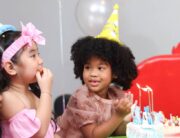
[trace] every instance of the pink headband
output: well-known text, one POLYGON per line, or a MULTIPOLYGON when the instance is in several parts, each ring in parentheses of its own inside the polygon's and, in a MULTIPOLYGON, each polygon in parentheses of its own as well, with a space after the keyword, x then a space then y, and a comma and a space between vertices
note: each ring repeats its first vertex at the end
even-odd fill
POLYGON ((10 60, 21 48, 27 44, 30 46, 32 46, 32 41, 36 42, 36 43, 41 45, 45 45, 45 39, 42 35, 41 37, 42 32, 35 28, 35 26, 31 23, 26 24, 26 26, 25 26, 21 23, 22 28, 21 35, 18 39, 13 42, 3 53, 2 58, 2 63, 4 63, 10 60))

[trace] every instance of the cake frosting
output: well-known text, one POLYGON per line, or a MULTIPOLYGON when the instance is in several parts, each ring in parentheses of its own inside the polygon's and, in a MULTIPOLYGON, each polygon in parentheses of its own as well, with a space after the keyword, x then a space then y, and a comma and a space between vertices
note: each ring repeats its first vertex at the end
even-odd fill
POLYGON ((149 108, 148 106, 144 108, 144 112, 140 111, 140 107, 139 106, 135 106, 132 113, 132 118, 133 118, 132 122, 128 123, 127 126, 126 132, 127 138, 164 138, 164 124, 162 122, 164 116, 163 115, 161 112, 149 112, 149 108))
POLYGON ((164 138, 180 138, 180 127, 178 126, 164 126, 164 138))
POLYGON ((163 124, 153 125, 139 125, 135 124, 132 122, 130 123, 128 123, 127 126, 127 130, 126 132, 127 138, 164 138, 164 128, 163 124))
POLYGON ((166 120, 164 124, 164 138, 180 138, 180 120, 178 116, 175 117, 175 116, 170 115, 170 119, 166 120))

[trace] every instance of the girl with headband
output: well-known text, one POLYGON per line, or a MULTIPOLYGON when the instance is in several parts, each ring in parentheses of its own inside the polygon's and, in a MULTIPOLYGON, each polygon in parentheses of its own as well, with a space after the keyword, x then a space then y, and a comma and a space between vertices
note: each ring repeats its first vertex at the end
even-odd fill
POLYGON ((51 71, 43 66, 43 61, 39 55, 38 45, 45 45, 45 37, 41 36, 41 32, 37 29, 35 27, 31 22, 26 25, 22 25, 22 31, 17 31, 15 27, 10 25, 4 25, 0 26, 0 92, 3 98, 2 102, 2 106, 0 109, 0 123, 2 131, 2 137, 7 138, 31 138, 29 137, 38 138, 52 138, 57 130, 56 124, 51 120, 51 107, 52 97, 51 93, 53 76, 51 71))

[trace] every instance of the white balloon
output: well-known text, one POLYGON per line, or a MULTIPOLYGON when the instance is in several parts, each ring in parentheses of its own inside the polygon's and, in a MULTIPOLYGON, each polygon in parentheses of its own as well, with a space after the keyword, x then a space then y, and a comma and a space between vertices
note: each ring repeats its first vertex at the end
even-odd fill
POLYGON ((90 35, 94 36, 100 33, 107 20, 111 13, 113 8, 113 5, 112 0, 79 0, 76 7, 76 18, 79 25, 81 29, 86 35, 90 35))

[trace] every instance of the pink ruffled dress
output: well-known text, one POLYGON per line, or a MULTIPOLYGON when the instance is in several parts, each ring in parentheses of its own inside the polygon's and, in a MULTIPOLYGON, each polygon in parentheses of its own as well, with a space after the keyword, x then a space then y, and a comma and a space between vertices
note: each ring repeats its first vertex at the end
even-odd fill
POLYGON ((112 110, 113 110, 112 106, 113 100, 118 99, 116 98, 120 99, 124 94, 124 91, 118 90, 118 92, 114 91, 113 90, 109 88, 109 92, 108 95, 109 99, 104 99, 93 93, 90 93, 85 85, 84 85, 74 93, 71 97, 69 101, 66 109, 62 116, 58 117, 58 122, 61 129, 58 134, 63 138, 83 138, 83 135, 80 129, 82 126, 93 123, 101 123, 111 118, 112 110))
MULTIPOLYGON (((32 109, 28 109, 26 108, 21 111, 8 120, 1 121, 2 137, 3 138, 30 138, 35 134, 37 133, 41 126, 41 122, 40 122, 39 118, 36 117, 36 110, 32 109)), ((44 138, 54 138, 54 132, 56 131, 56 127, 53 121, 52 120, 49 126, 48 130, 44 138)))

